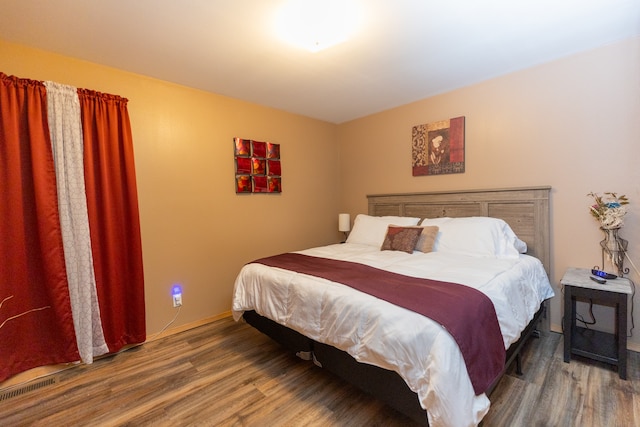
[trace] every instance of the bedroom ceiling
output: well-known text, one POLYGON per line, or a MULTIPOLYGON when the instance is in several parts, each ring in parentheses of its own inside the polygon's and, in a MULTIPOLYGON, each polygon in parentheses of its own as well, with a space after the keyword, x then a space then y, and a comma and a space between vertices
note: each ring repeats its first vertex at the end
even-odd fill
POLYGON ((350 40, 321 51, 313 53, 282 41, 273 29, 276 13, 285 0, 56 0, 3 0, 0 16, 0 39, 31 46, 136 73, 336 123, 343 122, 623 39, 640 35, 640 0, 358 0, 363 15, 350 40))

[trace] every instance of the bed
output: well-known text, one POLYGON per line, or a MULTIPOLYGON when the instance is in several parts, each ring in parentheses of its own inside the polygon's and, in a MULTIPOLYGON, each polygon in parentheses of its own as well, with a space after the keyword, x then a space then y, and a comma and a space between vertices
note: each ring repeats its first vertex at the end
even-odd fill
POLYGON ((519 353, 525 341, 540 327, 549 329, 544 306, 554 293, 548 281, 549 263, 549 187, 378 195, 368 195, 368 213, 357 216, 347 242, 257 260, 244 266, 236 278, 231 312, 236 320, 243 319, 303 358, 310 360, 372 394, 421 424, 434 426, 477 425, 490 407, 488 396, 508 365, 519 360, 519 353), (415 284, 410 292, 432 287, 448 303, 442 303, 431 294, 394 301, 406 292, 387 291, 415 284), (490 315, 468 305, 477 299, 480 305, 489 305, 490 315), (422 310, 424 306, 432 306, 434 320, 412 310, 422 310), (450 320, 439 318, 457 311, 475 313, 471 320, 457 312, 450 320), (375 275, 375 280, 361 278, 360 271, 375 275), (431 231, 431 242, 423 242, 426 231, 425 227, 431 231), (463 293, 453 295, 452 289, 463 293))

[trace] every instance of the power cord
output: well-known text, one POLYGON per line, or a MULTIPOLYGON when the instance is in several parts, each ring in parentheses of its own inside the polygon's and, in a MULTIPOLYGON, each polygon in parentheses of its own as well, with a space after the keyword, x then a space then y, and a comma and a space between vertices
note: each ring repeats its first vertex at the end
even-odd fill
MULTIPOLYGON (((634 298, 636 291, 635 283, 631 279, 627 278, 630 283, 632 287, 631 302, 631 326, 628 337, 633 337, 633 330, 635 326, 634 317, 633 315, 634 311, 634 298)), ((637 275, 640 276, 640 272, 631 259, 625 250, 625 256, 629 262, 632 266, 637 275)))
POLYGON ((174 323, 178 316, 180 312, 182 306, 180 305, 177 310, 175 315, 173 319, 169 322, 154 336, 149 340, 147 340, 147 342, 156 340, 170 325, 174 323))
MULTIPOLYGON (((593 312, 593 301, 594 300, 590 299, 589 312, 590 318, 591 316, 591 321, 586 321, 580 313, 575 313, 575 321, 580 322, 584 325, 586 329, 589 329, 589 325, 593 325, 597 323, 593 312)), ((563 334, 564 332, 564 320, 565 318, 563 314, 561 321, 561 328, 563 334)), ((564 301, 564 286, 561 286, 561 292, 563 296, 562 300, 564 301)))
POLYGON ((596 320, 593 313, 593 300, 589 298, 589 314, 591 318, 591 321, 584 320, 583 316, 579 314, 576 314, 576 321, 578 321, 585 325, 586 328, 589 329, 588 326, 596 324, 596 320))

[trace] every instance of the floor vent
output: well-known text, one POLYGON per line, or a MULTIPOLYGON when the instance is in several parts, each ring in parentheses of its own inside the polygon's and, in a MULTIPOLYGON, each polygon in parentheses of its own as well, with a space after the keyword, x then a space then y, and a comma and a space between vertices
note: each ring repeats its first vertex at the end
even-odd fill
POLYGON ((0 391, 0 402, 10 399, 41 388, 55 384, 57 381, 56 377, 51 377, 40 380, 32 382, 27 384, 8 388, 5 390, 0 391))

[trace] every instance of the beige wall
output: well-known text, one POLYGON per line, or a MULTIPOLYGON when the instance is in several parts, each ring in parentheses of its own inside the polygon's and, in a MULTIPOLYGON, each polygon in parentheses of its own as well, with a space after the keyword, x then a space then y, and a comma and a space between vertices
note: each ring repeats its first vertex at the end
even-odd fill
MULTIPOLYGON (((184 289, 184 306, 174 326, 193 324, 228 311, 233 279, 243 263, 260 256, 338 241, 336 213, 343 210, 354 215, 366 211, 366 194, 473 188, 491 188, 552 185, 552 279, 557 295, 552 302, 552 328, 560 330, 562 311, 558 282, 567 266, 589 267, 602 264, 598 242, 603 238, 594 220, 588 215, 589 192, 614 191, 628 195, 632 202, 622 236, 629 240, 629 256, 640 267, 640 168, 640 39, 635 38, 518 72, 339 125, 334 125, 140 76, 0 41, 0 71, 22 77, 55 81, 128 97, 134 137, 145 268, 148 332, 153 335, 173 317, 169 294, 172 283, 181 283, 184 289), (466 116, 466 170, 465 174, 422 177, 411 177, 411 126, 458 116, 466 116), (233 166, 231 138, 237 136, 282 143, 283 194, 236 196, 233 187, 233 166)), ((610 329, 611 309, 595 309, 599 324, 610 329)), ((629 347, 640 351, 640 337, 633 336, 629 347)), ((640 281, 637 271, 631 271, 630 278, 640 281)))
POLYGON ((184 306, 172 327, 191 324, 229 311, 234 278, 244 263, 261 256, 340 241, 336 220, 339 212, 339 153, 337 149, 335 125, 81 61, 0 41, 0 70, 6 74, 40 80, 49 80, 128 97, 134 143, 142 236, 148 333, 152 336, 173 318, 170 291, 173 283, 182 284, 184 306), (236 195, 234 185, 233 136, 252 139, 267 140, 281 144, 283 191, 280 195, 236 195))
MULTIPOLYGON (((552 282, 557 293, 552 302, 552 327, 559 332, 561 323, 561 294, 558 283, 568 265, 589 268, 602 264, 599 241, 604 237, 587 211, 591 202, 586 193, 612 191, 630 196, 631 206, 621 235, 629 241, 629 256, 640 268, 640 118, 640 39, 636 38, 531 68, 340 125, 338 134, 342 160, 342 208, 353 214, 367 211, 366 194, 475 188, 479 189, 544 185, 552 185, 552 282), (466 116, 466 170, 464 174, 416 177, 411 176, 411 126, 459 116, 466 116)), ((596 310, 597 323, 607 330, 610 326, 611 309, 596 310)), ((629 347, 640 350, 640 331, 636 330, 629 347)), ((640 325, 640 297, 635 297, 635 318, 640 325)), ((629 277, 640 283, 638 272, 632 271, 629 277)))

